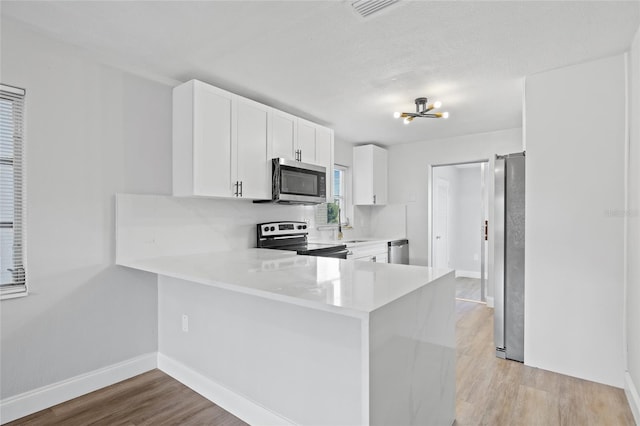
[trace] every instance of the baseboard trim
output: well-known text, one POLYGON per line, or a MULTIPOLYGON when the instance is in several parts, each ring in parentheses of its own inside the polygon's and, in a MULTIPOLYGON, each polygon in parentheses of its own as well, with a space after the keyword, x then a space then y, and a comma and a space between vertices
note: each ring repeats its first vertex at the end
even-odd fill
POLYGON ((486 299, 486 303, 487 307, 494 308, 494 298, 492 297, 487 296, 486 299))
POLYGON ((4 424, 72 399, 138 375, 156 368, 157 364, 157 353, 153 352, 133 358, 61 381, 32 390, 0 401, 0 424, 4 424))
POLYGON ((634 417, 636 424, 640 425, 640 394, 638 393, 638 389, 635 385, 628 371, 625 374, 625 393, 627 397, 630 407, 634 417))
POLYGON ((455 278, 459 277, 476 278, 480 280, 481 276, 480 272, 472 271, 456 270, 455 273, 455 278))
POLYGON ((170 376, 237 417, 250 424, 271 425, 291 425, 296 424, 289 420, 269 410, 241 395, 234 392, 215 382, 177 361, 165 355, 158 353, 157 365, 159 369, 170 376))

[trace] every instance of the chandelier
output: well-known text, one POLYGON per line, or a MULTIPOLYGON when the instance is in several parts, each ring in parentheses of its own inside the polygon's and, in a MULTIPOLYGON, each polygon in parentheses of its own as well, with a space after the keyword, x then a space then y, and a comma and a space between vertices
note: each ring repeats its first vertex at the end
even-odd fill
POLYGON ((431 112, 432 110, 440 108, 442 104, 439 100, 431 104, 427 104, 428 100, 426 97, 415 98, 416 111, 415 113, 401 112, 395 112, 394 115, 395 118, 404 118, 404 123, 408 124, 415 118, 448 118, 450 113, 446 112, 431 112))

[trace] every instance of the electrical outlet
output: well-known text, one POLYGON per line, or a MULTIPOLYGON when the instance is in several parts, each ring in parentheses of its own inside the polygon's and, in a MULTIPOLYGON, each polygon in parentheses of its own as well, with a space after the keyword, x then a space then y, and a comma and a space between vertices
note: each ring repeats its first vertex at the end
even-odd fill
POLYGON ((184 314, 182 316, 182 331, 184 332, 188 332, 189 324, 189 320, 188 315, 184 314))

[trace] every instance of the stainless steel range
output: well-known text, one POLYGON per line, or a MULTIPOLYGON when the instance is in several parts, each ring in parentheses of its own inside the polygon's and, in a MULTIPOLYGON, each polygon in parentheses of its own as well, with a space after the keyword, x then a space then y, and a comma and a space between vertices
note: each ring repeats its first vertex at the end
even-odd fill
POLYGON ((305 222, 289 221, 282 222, 273 222, 257 224, 257 248, 263 248, 295 251, 300 255, 328 257, 346 259, 348 251, 345 244, 323 243, 308 243, 308 227, 305 222))

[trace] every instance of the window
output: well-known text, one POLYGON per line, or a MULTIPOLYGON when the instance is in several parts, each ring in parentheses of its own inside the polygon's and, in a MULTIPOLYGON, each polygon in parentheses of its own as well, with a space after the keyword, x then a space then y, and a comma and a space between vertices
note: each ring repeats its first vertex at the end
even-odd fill
POLYGON ((23 186, 23 170, 24 165, 23 150, 23 119, 25 90, 0 84, 0 295, 3 299, 27 295, 26 277, 23 259, 24 251, 23 239, 24 235, 23 186))
POLYGON ((334 184, 333 193, 334 202, 328 204, 328 209, 327 213, 328 217, 327 223, 338 223, 338 212, 340 215, 340 223, 346 223, 346 213, 347 209, 346 200, 346 178, 347 168, 336 164, 334 167, 333 186, 334 184))

